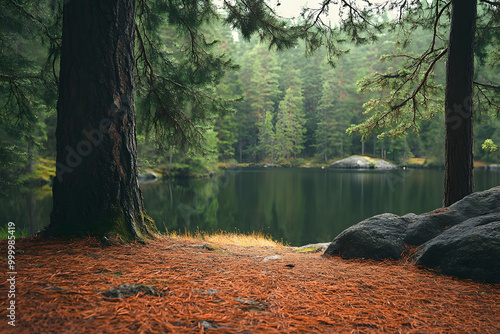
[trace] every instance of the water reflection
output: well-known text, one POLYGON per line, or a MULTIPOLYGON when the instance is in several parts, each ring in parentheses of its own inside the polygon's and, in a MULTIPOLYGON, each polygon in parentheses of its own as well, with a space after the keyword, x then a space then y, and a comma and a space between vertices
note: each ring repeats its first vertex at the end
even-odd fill
MULTIPOLYGON (((422 213, 440 207, 442 198, 443 170, 412 170, 376 171, 372 170, 350 171, 312 169, 263 169, 228 171, 219 178, 207 180, 186 180, 182 183, 163 183, 151 184, 143 189, 146 208, 160 229, 193 231, 197 229, 206 231, 217 230, 250 232, 259 231, 270 234, 277 239, 282 239, 292 245, 329 241, 344 229, 370 216, 385 212, 390 212, 401 215, 409 212, 422 213), (168 198, 162 193, 168 190, 168 198)), ((476 178, 481 184, 478 190, 488 189, 499 183, 498 173, 478 171, 476 178)))
MULTIPOLYGON (((410 212, 421 213, 440 207, 442 199, 443 170, 398 170, 386 171, 364 170, 282 169, 268 169, 244 170, 240 169, 227 171, 212 179, 184 179, 175 181, 148 183, 141 186, 147 211, 156 222, 160 230, 194 231, 198 229, 206 231, 218 230, 247 232, 258 231, 271 234, 277 240, 282 239, 292 245, 329 241, 344 229, 370 216, 386 212, 391 212, 400 215, 410 212)), ((32 191, 19 191, 11 196, 0 200, 0 226, 12 220, 19 227, 34 233, 48 224, 52 201, 49 187, 32 191)), ((477 192, 500 184, 500 172, 479 170, 475 174, 477 192)))

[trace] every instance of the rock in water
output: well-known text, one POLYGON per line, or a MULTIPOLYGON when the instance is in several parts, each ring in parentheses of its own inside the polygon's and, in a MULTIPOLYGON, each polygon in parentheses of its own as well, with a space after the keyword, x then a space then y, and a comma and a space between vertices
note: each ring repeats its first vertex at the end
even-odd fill
POLYGON ((338 161, 333 162, 330 166, 330 168, 351 169, 367 169, 371 168, 378 169, 394 169, 398 167, 391 163, 381 159, 373 159, 368 157, 360 156, 355 155, 338 161))
POLYGON ((154 181, 158 179, 158 175, 156 173, 152 172, 148 172, 147 174, 139 174, 138 176, 138 180, 140 183, 144 183, 154 181))

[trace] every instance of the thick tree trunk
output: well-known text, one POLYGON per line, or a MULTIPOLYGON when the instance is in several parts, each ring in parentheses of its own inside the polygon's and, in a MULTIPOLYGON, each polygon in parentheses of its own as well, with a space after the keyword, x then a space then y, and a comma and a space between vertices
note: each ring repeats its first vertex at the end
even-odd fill
POLYGON ((444 206, 448 206, 472 193, 474 184, 473 171, 473 110, 472 106, 474 59, 474 40, 477 10, 477 0, 452 0, 452 13, 447 66, 445 106, 445 122, 446 126, 445 157, 444 206))
POLYGON ((53 187, 53 206, 50 225, 47 230, 48 236, 67 235, 93 235, 100 236, 110 233, 117 234, 126 240, 141 239, 151 234, 153 223, 145 214, 142 197, 137 178, 138 174, 136 143, 136 119, 134 93, 134 77, 135 65, 134 54, 135 0, 102 1, 98 0, 73 0, 65 2, 64 9, 59 98, 57 109, 57 169, 53 187))

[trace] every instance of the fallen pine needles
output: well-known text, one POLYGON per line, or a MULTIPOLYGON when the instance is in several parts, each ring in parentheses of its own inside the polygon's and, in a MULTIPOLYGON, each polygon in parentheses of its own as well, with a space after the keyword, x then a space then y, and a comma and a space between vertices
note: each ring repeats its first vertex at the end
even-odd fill
MULTIPOLYGON (((498 285, 482 284, 440 275, 414 266, 405 259, 398 261, 344 260, 337 257, 323 258, 320 253, 295 253, 291 247, 247 247, 186 239, 160 237, 144 245, 132 244, 102 248, 98 240, 84 239, 43 241, 31 238, 16 239, 16 248, 25 252, 17 256, 16 307, 16 333, 250 333, 385 332, 424 333, 437 332, 498 333, 500 329, 500 289, 498 285), (102 291, 112 291, 125 284, 141 287, 129 293, 106 296, 102 291), (178 247, 184 245, 204 244, 208 247, 178 247)), ((0 285, 0 295, 6 296, 8 289, 5 279, 0 285)), ((0 316, 6 322, 7 308, 1 307, 0 316)), ((1 241, 0 252, 6 254, 7 242, 1 241)))

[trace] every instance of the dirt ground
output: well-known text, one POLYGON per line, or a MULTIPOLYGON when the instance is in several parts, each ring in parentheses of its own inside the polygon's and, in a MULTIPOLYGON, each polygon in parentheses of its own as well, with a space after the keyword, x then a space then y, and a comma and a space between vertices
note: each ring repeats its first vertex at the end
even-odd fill
MULTIPOLYGON (((452 278, 416 267, 405 260, 393 261, 344 260, 338 257, 324 258, 321 253, 296 253, 292 247, 245 247, 185 239, 161 237, 145 245, 133 244, 104 247, 95 238, 46 241, 30 238, 16 239, 15 327, 8 325, 7 295, 11 286, 4 278, 0 284, 1 318, 0 332, 25 333, 319 333, 500 333, 500 286, 452 278), (138 290, 123 298, 113 297, 109 290, 122 284, 133 284, 138 290)), ((7 271, 7 240, 0 241, 0 254, 5 274, 7 271)))

